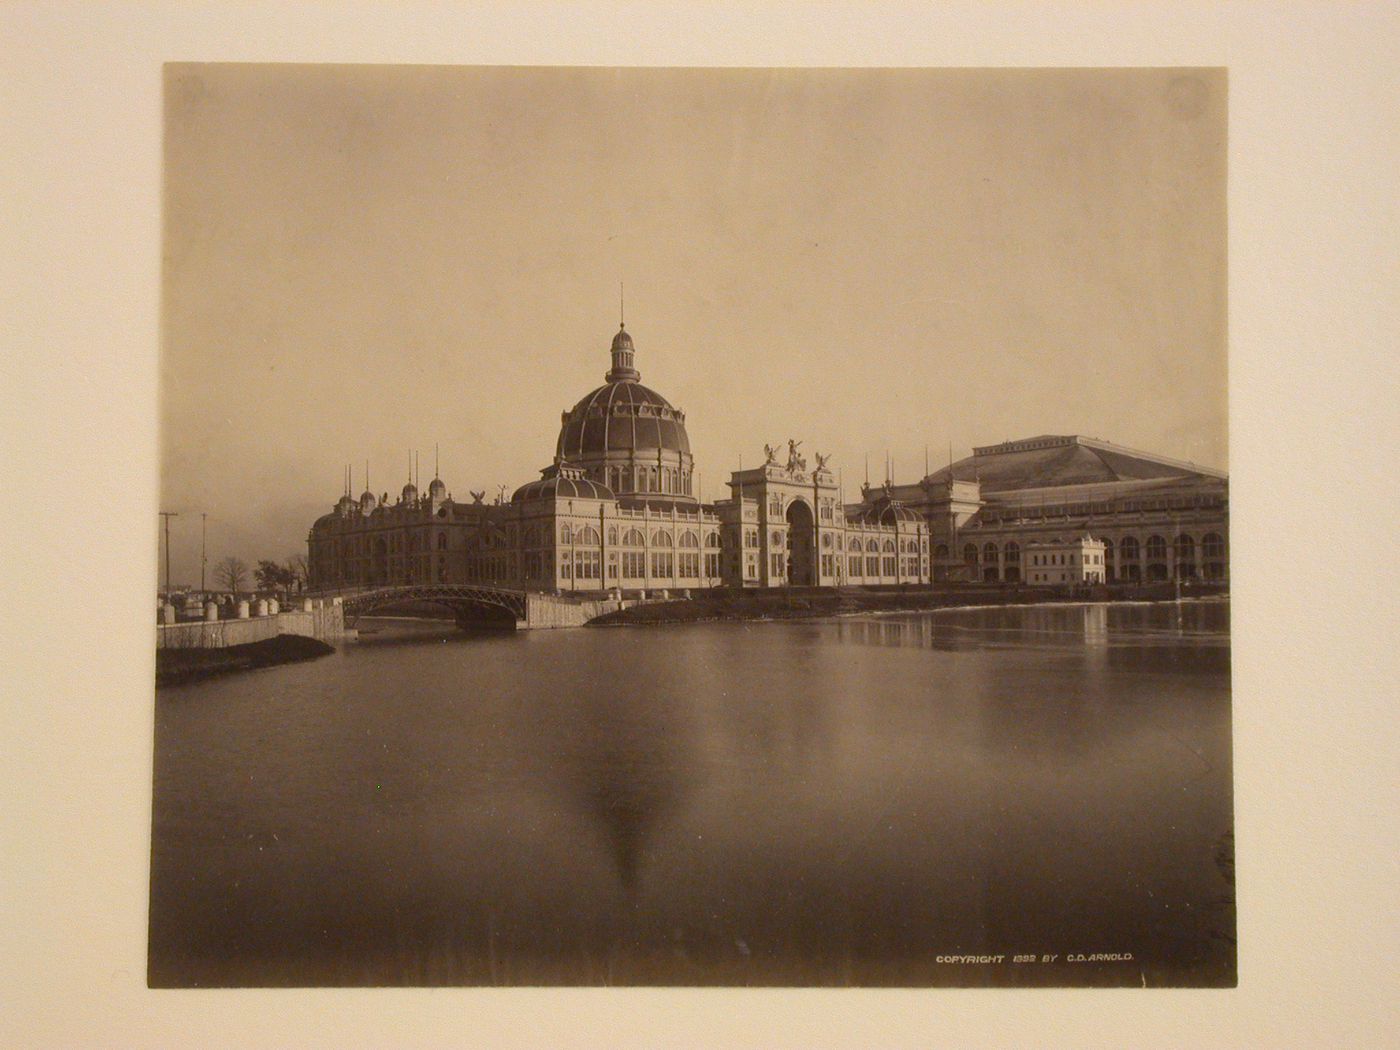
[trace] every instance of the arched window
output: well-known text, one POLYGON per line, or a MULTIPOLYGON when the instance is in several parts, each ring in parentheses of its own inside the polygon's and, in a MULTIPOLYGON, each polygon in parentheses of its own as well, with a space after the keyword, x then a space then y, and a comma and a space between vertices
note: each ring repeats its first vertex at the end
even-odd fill
POLYGON ((867 553, 878 553, 879 549, 877 541, 873 538, 866 541, 866 549, 867 553))
POLYGON ((668 547, 673 546, 673 539, 670 533, 666 530, 658 530, 653 533, 652 540, 653 545, 658 546, 664 546, 668 547))
POLYGON ((572 543, 572 531, 568 523, 562 523, 560 526, 560 542, 565 544, 572 543))
POLYGON ((1121 560, 1128 562, 1136 562, 1140 556, 1140 547, 1139 542, 1135 537, 1129 536, 1122 539, 1119 547, 1121 560))
POLYGON ((607 530, 607 541, 610 546, 616 546, 618 543, 618 528, 615 526, 609 526, 607 530))
POLYGON ((583 526, 578 532, 575 538, 575 542, 581 545, 598 545, 600 541, 600 537, 598 531, 590 526, 583 526))
POLYGON ((1020 555, 1020 549, 1019 544, 1014 541, 1009 541, 1005 547, 1004 554, 1005 560, 1009 563, 1019 563, 1020 555))
POLYGON ((698 537, 694 532, 686 530, 681 534, 680 539, 679 546, 686 548, 697 548, 700 546, 698 537))
POLYGON ((883 544, 883 550, 887 553, 895 553, 896 549, 894 541, 890 539, 886 539, 883 544))
POLYGON ((775 517, 781 516, 782 512, 781 499, 777 496, 770 497, 769 508, 769 512, 770 516, 775 517))
POLYGON ((852 537, 849 541, 849 551, 858 552, 862 549, 861 541, 856 537, 852 537))
POLYGON ((776 548, 783 546, 783 534, 777 530, 771 531, 770 540, 771 545, 776 548))
POLYGON ((964 560, 967 564, 974 565, 978 562, 978 547, 974 544, 970 543, 965 545, 963 554, 964 560))
POLYGON ((631 528, 626 531, 622 538, 622 542, 624 546, 633 546, 640 547, 645 546, 645 537, 639 529, 631 528))
POLYGON ((1177 560, 1186 562, 1195 561, 1195 545, 1194 540, 1190 535, 1184 534, 1177 537, 1175 541, 1175 552, 1177 560))
POLYGON ((718 532, 710 532, 705 539, 705 546, 708 548, 719 548, 721 545, 721 539, 718 532))
POLYGON ((438 550, 442 551, 447 549, 447 535, 444 533, 438 533, 438 540, 437 544, 438 550))
POLYGON ((998 548, 995 543, 989 542, 983 546, 983 559, 990 562, 996 561, 998 553, 998 548))
POLYGON ((1167 547, 1165 539, 1159 535, 1153 535, 1147 540, 1146 547, 1146 553, 1149 561, 1165 560, 1166 552, 1167 547))

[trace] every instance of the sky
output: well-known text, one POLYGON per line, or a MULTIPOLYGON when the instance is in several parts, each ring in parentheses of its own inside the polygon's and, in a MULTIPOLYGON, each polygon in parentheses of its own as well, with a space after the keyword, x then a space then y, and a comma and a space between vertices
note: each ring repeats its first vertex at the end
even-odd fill
POLYGON ((522 486, 551 462, 561 414, 602 381, 625 282, 625 311, 643 381, 684 411, 705 499, 723 498, 727 473, 791 437, 831 457, 852 500, 866 471, 881 481, 887 454, 902 484, 980 445, 1045 433, 1074 433, 1226 469, 1226 81, 1223 70, 799 70, 261 65, 166 66, 161 370, 161 509, 171 510, 172 582, 199 584, 200 514, 207 515, 209 567, 231 554, 251 564, 304 552, 308 526, 338 499, 349 464, 353 490, 398 493, 416 448, 425 486, 435 459, 454 498, 522 486))

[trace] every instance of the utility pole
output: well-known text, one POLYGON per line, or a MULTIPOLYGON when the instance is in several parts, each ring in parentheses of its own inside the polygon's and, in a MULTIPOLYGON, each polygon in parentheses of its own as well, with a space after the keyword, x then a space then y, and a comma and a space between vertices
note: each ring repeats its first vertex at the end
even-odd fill
POLYGON ((166 581, 165 591, 168 598, 171 589, 170 572, 170 553, 169 530, 169 518, 179 516, 177 512, 158 512, 163 519, 165 543, 166 581))
POLYGON ((206 587, 205 574, 207 559, 207 512, 201 512, 201 520, 202 524, 201 533, 201 601, 203 601, 206 587))

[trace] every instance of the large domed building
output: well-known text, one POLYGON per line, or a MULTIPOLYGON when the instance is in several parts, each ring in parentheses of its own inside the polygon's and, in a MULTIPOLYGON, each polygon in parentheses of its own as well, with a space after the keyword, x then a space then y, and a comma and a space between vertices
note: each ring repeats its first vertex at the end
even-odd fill
POLYGON ((605 375, 603 385, 589 392, 562 416, 560 433, 556 444, 555 465, 579 468, 587 479, 609 489, 625 504, 694 504, 693 463, 684 415, 657 392, 643 385, 636 367, 634 342, 623 324, 611 342, 611 368, 605 375))
POLYGON ((396 503, 367 489, 357 502, 347 475, 340 501, 313 525, 308 540, 312 587, 323 590, 427 584, 481 584, 531 591, 647 593, 715 587, 890 586, 953 580, 1014 584, 1227 580, 1228 478, 1223 472, 1077 435, 1043 435, 973 449, 973 455, 908 485, 863 486, 861 503, 846 504, 829 456, 815 454, 810 469, 797 441, 789 441, 786 460, 770 445, 760 465, 729 473, 729 498, 699 503, 685 414, 641 381, 632 335, 621 325, 613 337, 605 380, 563 413, 552 460, 535 479, 488 504, 484 490, 459 503, 435 475, 424 492, 411 476, 396 503))

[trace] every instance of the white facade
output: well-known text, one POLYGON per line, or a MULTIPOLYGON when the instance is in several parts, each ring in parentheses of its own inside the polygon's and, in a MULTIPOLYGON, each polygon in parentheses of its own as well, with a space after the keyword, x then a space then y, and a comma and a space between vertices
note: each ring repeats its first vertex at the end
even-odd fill
POLYGON ((1022 549, 1022 577, 1026 583, 1036 586, 1048 586, 1072 584, 1104 583, 1106 578, 1106 544, 1087 535, 1065 542, 1030 543, 1022 549))

